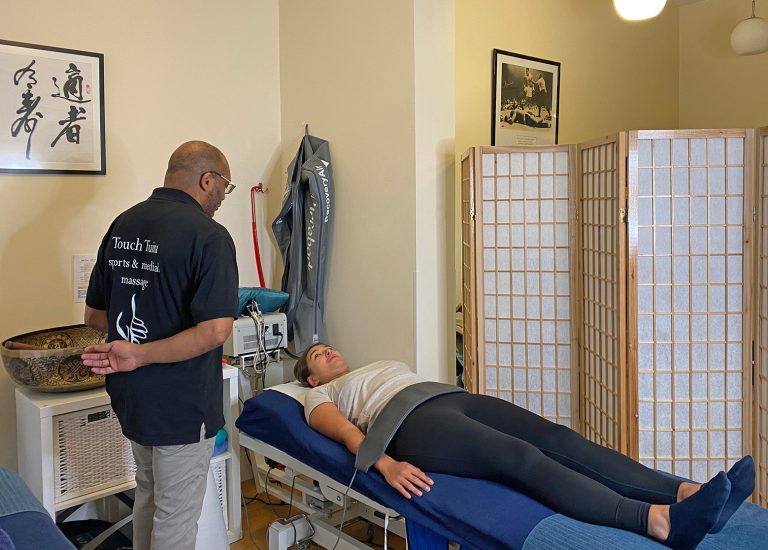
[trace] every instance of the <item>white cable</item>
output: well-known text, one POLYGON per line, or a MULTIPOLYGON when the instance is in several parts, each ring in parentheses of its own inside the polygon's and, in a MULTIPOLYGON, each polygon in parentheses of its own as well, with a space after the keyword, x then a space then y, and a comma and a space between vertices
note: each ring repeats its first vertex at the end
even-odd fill
POLYGON ((384 550, 387 550, 387 541, 388 529, 389 517, 388 512, 385 512, 384 527, 384 550))
POLYGON ((347 488, 343 496, 343 507, 342 520, 339 526, 338 531, 338 535, 337 540, 332 549, 332 550, 336 550, 340 540, 342 534, 342 530, 344 525, 347 508, 347 496, 350 490, 356 476, 357 470, 358 469, 354 469, 353 475, 347 488))

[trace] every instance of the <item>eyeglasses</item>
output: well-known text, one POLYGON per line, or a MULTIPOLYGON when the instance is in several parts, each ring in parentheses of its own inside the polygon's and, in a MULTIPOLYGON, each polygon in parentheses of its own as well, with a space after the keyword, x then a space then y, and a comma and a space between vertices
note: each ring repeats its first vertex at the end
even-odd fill
POLYGON ((232 183, 230 179, 227 178, 219 173, 215 171, 209 171, 209 173, 211 173, 223 179, 227 184, 227 185, 224 192, 226 194, 230 194, 236 187, 236 185, 232 183))

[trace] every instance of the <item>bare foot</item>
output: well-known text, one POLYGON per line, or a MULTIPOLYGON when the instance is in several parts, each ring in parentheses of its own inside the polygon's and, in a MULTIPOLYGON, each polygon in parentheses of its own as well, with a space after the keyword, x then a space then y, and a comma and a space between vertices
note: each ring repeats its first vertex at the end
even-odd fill
POLYGON ((660 541, 665 541, 669 535, 671 526, 668 505, 651 505, 648 518, 648 534, 650 537, 660 541))
POLYGON ((677 498, 677 503, 691 496, 697 492, 701 488, 701 484, 690 483, 686 482, 682 482, 678 487, 677 498))

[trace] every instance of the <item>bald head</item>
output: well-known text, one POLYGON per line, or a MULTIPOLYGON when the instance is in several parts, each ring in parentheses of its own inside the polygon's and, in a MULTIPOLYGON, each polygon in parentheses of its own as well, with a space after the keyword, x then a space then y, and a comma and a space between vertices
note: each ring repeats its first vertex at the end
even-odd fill
POLYGON ((227 159, 219 149, 203 141, 189 141, 178 147, 172 154, 169 160, 164 182, 164 186, 185 191, 199 202, 211 217, 220 204, 224 197, 218 188, 226 185, 224 181, 217 181, 223 177, 230 180, 230 169, 227 159))
POLYGON ((169 160, 165 180, 166 187, 171 182, 188 179, 190 175, 198 175, 211 170, 222 173, 224 171, 229 172, 227 159, 219 149, 203 141, 189 141, 178 147, 172 154, 169 160))

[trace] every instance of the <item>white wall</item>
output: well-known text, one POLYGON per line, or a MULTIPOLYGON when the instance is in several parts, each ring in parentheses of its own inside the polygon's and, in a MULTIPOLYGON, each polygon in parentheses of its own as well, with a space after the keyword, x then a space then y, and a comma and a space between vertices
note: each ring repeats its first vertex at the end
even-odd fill
POLYGON ((454 199, 455 101, 455 0, 415 0, 414 6, 415 111, 416 211, 416 371, 427 379, 455 383, 454 289, 456 282, 453 276, 454 251, 453 242, 454 221, 452 216, 454 199))
MULTIPOLYGON (((268 197, 280 194, 281 182, 278 0, 224 0, 214 3, 198 0, 137 0, 119 3, 100 0, 86 0, 76 5, 49 0, 30 2, 3 2, 0 29, 2 39, 104 53, 105 57, 107 176, 47 176, 0 174, 0 338, 4 339, 28 331, 82 322, 83 305, 72 303, 71 256, 95 252, 106 228, 118 213, 149 195, 155 186, 161 186, 168 156, 178 144, 191 139, 206 139, 228 155, 237 189, 227 199, 215 217, 229 229, 236 243, 242 285, 257 284, 251 237, 249 187, 261 180, 275 191, 260 199, 260 239, 267 278, 274 279, 274 250, 268 227, 273 216, 266 213, 268 197)), ((16 465, 14 387, 3 370, 0 374, 0 466, 12 467, 16 465)))

